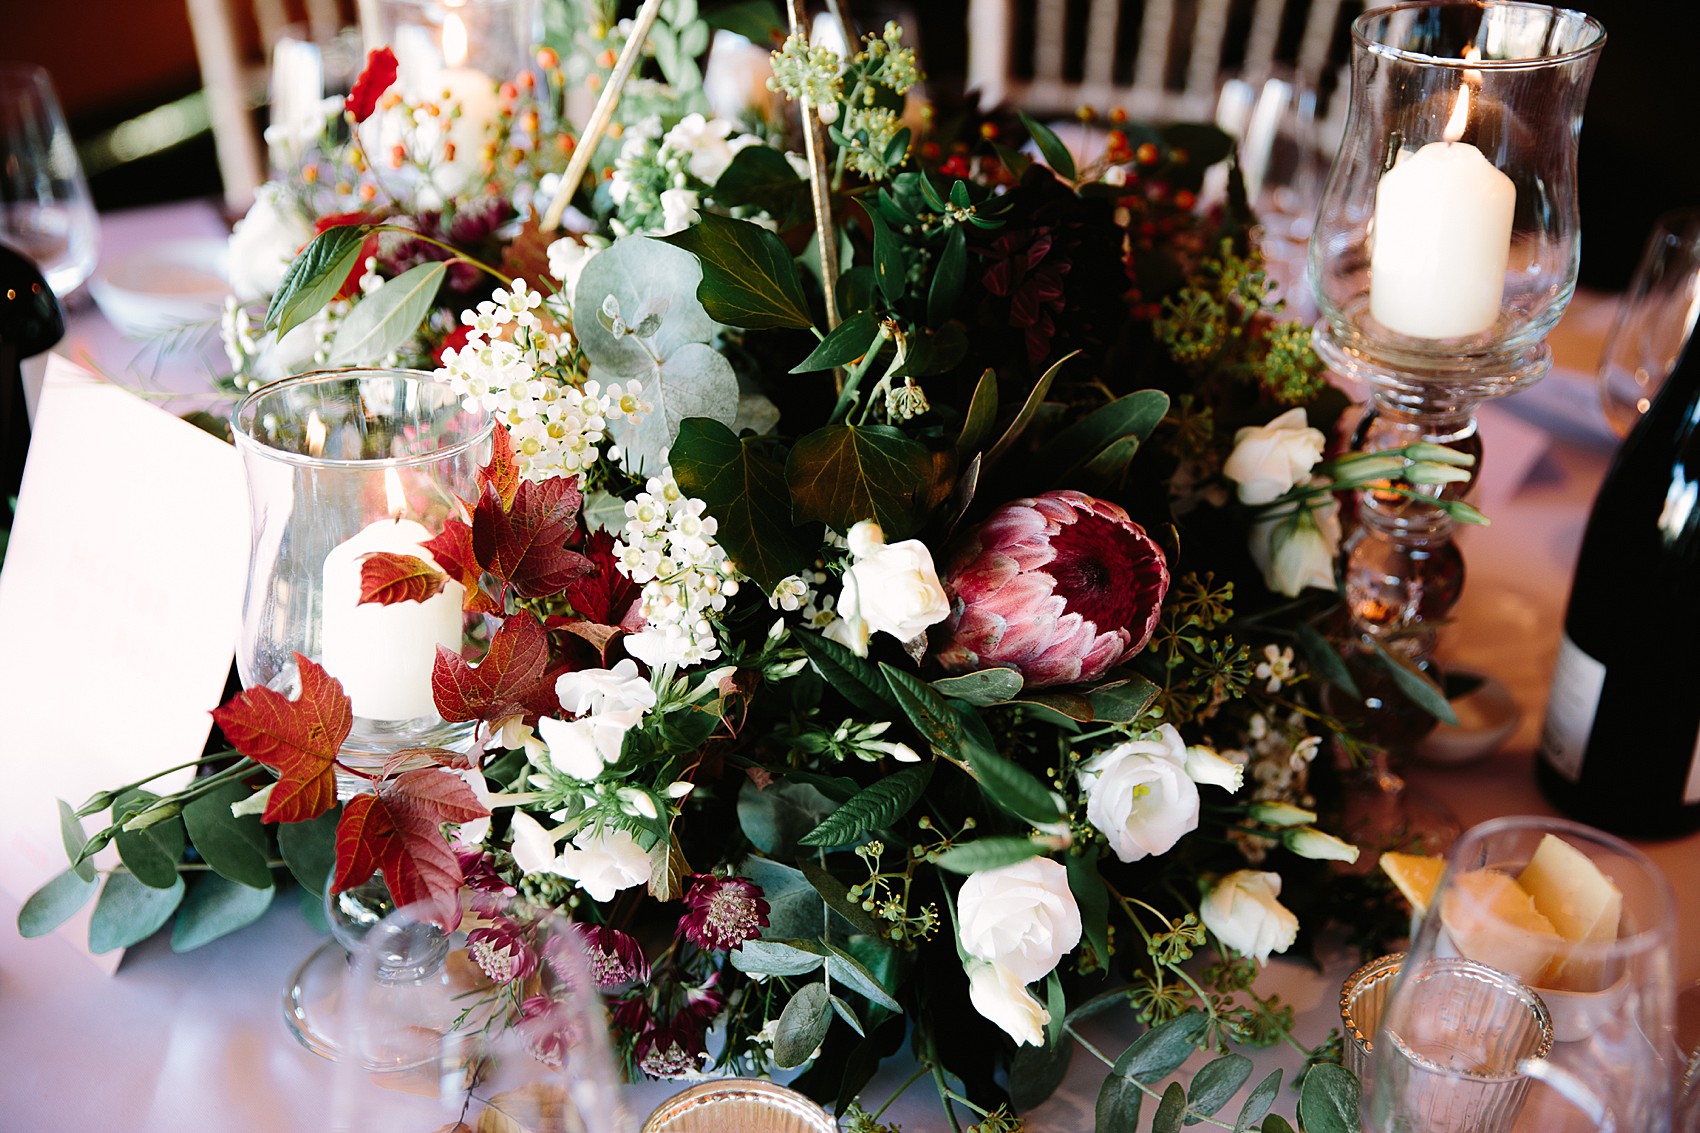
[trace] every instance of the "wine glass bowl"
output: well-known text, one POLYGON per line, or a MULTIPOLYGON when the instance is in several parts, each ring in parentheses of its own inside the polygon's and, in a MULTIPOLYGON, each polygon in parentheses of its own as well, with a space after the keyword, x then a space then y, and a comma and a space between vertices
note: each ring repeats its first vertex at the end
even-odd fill
POLYGON ((1670 211, 1659 218, 1646 244, 1631 283, 1621 299, 1602 352, 1599 370, 1599 389, 1602 407, 1610 428, 1620 437, 1625 436, 1650 406, 1676 362, 1700 315, 1700 207, 1670 211))
POLYGON ((28 64, 0 63, 0 239, 35 262, 62 303, 93 272, 98 252, 98 221, 84 174, 51 81, 45 69, 28 64))

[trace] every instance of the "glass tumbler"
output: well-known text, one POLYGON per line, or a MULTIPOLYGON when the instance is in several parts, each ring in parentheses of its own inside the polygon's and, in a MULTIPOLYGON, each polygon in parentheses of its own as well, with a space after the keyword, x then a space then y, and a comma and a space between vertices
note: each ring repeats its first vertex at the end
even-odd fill
POLYGON ((1600 360, 1599 381, 1602 407, 1610 427, 1620 437, 1625 436, 1650 405, 1674 365, 1700 314, 1700 207, 1670 211, 1660 217, 1650 235, 1630 285, 1620 302, 1600 360))
POLYGON ((0 63, 0 239, 34 261, 61 302, 92 274, 98 254, 98 220, 79 159, 48 73, 37 65, 0 63))

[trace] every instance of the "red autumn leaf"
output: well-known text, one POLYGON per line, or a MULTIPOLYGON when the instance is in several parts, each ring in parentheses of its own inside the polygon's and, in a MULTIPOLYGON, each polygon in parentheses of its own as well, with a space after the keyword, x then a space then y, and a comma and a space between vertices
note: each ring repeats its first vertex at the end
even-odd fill
POLYGON ((493 488, 500 499, 504 510, 511 509, 521 480, 509 432, 502 423, 496 422, 492 435, 493 447, 490 461, 479 469, 478 478, 480 485, 493 488))
POLYGON ((447 930, 458 921, 458 893, 465 876, 440 827, 444 823, 464 823, 490 815, 460 776, 443 769, 427 768, 408 772, 379 784, 373 793, 357 795, 345 804, 338 826, 336 842, 337 867, 332 892, 342 892, 380 871, 398 906, 427 903, 431 919, 447 930))
POLYGON ((450 650, 439 646, 432 674, 433 697, 439 714, 447 721, 481 720, 494 722, 512 715, 534 697, 537 684, 544 678, 549 662, 548 634, 529 615, 517 614, 507 618, 492 637, 490 647, 482 661, 475 667, 450 650))
POLYGON ((446 575, 417 556, 380 551, 370 553, 362 559, 360 602, 387 605, 408 601, 423 602, 441 592, 448 579, 446 575))
POLYGON ((578 637, 592 646, 606 663, 608 646, 625 631, 617 626, 605 625, 585 620, 567 621, 561 628, 578 637))
POLYGON ((643 628, 644 622, 638 610, 642 589, 617 569, 613 534, 603 528, 588 536, 582 552, 593 568, 569 585, 565 592, 574 612, 590 622, 634 632, 643 628))
POLYGON ((464 609, 472 613, 501 613, 502 607, 480 585, 482 575, 473 546, 472 528, 460 519, 449 518, 441 533, 423 544, 447 575, 461 582, 465 592, 464 609))
POLYGON ((301 685, 300 697, 292 701, 270 688, 256 687, 239 694, 213 712, 214 719, 235 748, 248 757, 280 773, 262 817, 265 822, 293 822, 311 819, 328 811, 337 802, 333 764, 352 727, 350 701, 339 683, 317 664, 296 653, 301 685))
POLYGON ((369 51, 364 69, 355 81, 345 104, 345 108, 357 123, 363 122, 372 114, 381 95, 394 84, 398 73, 397 59, 392 49, 386 46, 369 51))
POLYGON ((495 488, 486 484, 475 508, 472 523, 473 544, 478 564, 487 572, 513 586, 524 597, 543 597, 558 593, 592 568, 583 555, 565 548, 575 535, 582 496, 573 480, 554 478, 541 482, 523 481, 518 484, 511 508, 504 509, 495 488))

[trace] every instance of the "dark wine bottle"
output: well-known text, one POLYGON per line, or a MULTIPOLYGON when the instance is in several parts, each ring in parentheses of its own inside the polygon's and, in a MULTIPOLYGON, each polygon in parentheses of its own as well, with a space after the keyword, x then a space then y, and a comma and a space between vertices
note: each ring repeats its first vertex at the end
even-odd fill
POLYGON ((1575 819, 1622 835, 1654 838, 1675 836, 1700 828, 1700 335, 1689 343, 1661 391, 1618 451, 1589 514, 1568 605, 1537 765, 1538 784, 1555 805, 1575 819))
POLYGON ((11 248, 0 243, 0 525, 9 528, 11 516, 10 500, 16 496, 21 481, 30 437, 30 427, 26 411, 22 373, 22 361, 46 350, 61 339, 64 329, 62 315, 54 294, 33 262, 11 248))

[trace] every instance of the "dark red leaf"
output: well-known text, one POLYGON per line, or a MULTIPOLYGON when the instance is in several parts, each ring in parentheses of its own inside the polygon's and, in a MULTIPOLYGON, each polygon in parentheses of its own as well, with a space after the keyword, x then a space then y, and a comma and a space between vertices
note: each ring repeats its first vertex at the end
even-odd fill
POLYGON ((519 469, 514 457, 510 433, 499 420, 495 425, 492 436, 493 448, 490 462, 478 470, 479 485, 494 488, 505 511, 512 507, 520 482, 519 469))
POLYGON ((606 662, 608 646, 625 631, 616 626, 605 625, 585 620, 566 622, 561 628, 589 643, 606 662))
POLYGON ((536 693, 536 686, 543 680, 549 663, 548 633, 528 615, 519 614, 508 617, 495 633, 484 659, 475 668, 449 649, 439 647, 432 677, 434 700, 439 714, 447 721, 481 720, 495 722, 516 714, 536 693))
POLYGON ((386 46, 369 51, 364 69, 355 81, 345 104, 346 109, 357 123, 363 122, 372 114, 381 95, 394 84, 398 73, 397 59, 392 49, 386 46))
POLYGON ((447 575, 461 582, 465 592, 464 610, 474 613, 501 613, 501 607, 480 585, 482 573, 473 546, 472 527, 458 519, 448 519, 441 533, 423 544, 447 575))
POLYGON ((370 878, 374 871, 380 871, 398 906, 427 903, 431 919, 447 930, 458 921, 458 892, 464 879, 462 869, 440 827, 445 823, 464 823, 490 815, 461 777, 445 769, 428 768, 408 772, 378 785, 375 793, 358 795, 346 803, 337 830, 337 868, 332 892, 341 892, 370 878))
POLYGON ((574 612, 591 622, 635 632, 643 627, 643 621, 636 608, 642 589, 617 569, 613 534, 602 528, 588 536, 582 552, 593 568, 569 585, 565 592, 574 612))
POLYGON ((301 685, 300 697, 292 701, 275 691, 261 686, 244 691, 213 711, 213 717, 232 745, 244 755, 280 773, 262 816, 265 822, 295 822, 314 818, 332 808, 337 800, 333 764, 353 724, 349 700, 341 685, 320 666, 296 653, 301 685))
POLYGON ((417 556, 378 551, 369 553, 362 559, 360 602, 387 605, 406 601, 423 602, 441 592, 448 579, 446 575, 417 556))
POLYGON ((592 568, 584 556, 565 548, 575 535, 582 497, 574 481, 561 477, 541 482, 523 481, 517 487, 511 509, 504 509, 496 489, 486 484, 475 508, 472 523, 473 545, 478 564, 487 572, 513 586, 524 597, 543 597, 558 593, 592 568))

